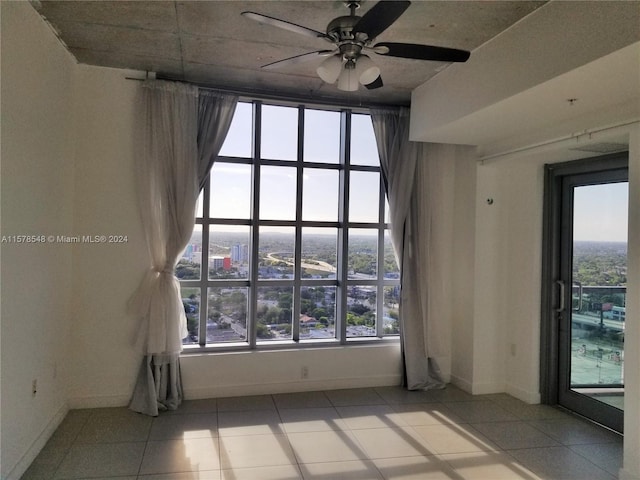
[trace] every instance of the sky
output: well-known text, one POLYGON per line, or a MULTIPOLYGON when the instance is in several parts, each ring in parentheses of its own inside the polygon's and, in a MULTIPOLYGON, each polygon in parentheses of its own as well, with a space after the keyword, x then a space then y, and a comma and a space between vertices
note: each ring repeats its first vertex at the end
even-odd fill
MULTIPOLYGON (((210 213, 211 217, 250 219, 251 166, 247 165, 216 162, 212 169, 210 213)), ((263 105, 262 112, 261 157, 266 159, 297 160, 297 140, 298 108, 263 105)), ((260 218, 270 220, 294 220, 296 199, 296 167, 261 166, 260 218)), ((306 109, 304 119, 304 161, 338 164, 340 144, 340 112, 306 109)), ((303 172, 303 220, 316 221, 338 221, 339 170, 306 168, 303 172)), ((350 221, 377 222, 377 206, 379 199, 379 174, 374 172, 352 172, 350 184, 350 221)), ((220 153, 221 156, 251 157, 252 105, 247 103, 239 103, 228 134, 220 153)), ((359 165, 379 165, 377 149, 372 124, 368 115, 353 114, 352 119, 352 134, 351 163, 359 165)))
POLYGON ((628 212, 628 182, 620 182, 605 184, 574 187, 574 241, 598 241, 627 242, 628 212))
MULTIPOLYGON (((627 242, 628 183, 619 183, 576 187, 574 193, 574 240, 627 242)), ((211 217, 250 219, 251 166, 218 162, 213 165, 210 211, 211 217)), ((266 159, 297 160, 297 142, 298 109, 293 107, 262 105, 261 157, 266 159)), ((339 164, 340 112, 306 109, 304 117, 304 129, 303 148, 305 161, 339 164)), ((296 167, 262 166, 261 171, 261 189, 260 206, 262 219, 283 220, 295 220, 296 178, 296 167)), ((338 170, 305 168, 303 172, 303 220, 322 221, 337 221, 338 203, 338 170)), ((375 222, 377 213, 374 207, 379 201, 379 174, 368 172, 351 172, 350 221, 375 222)), ((219 155, 250 158, 252 141, 252 104, 239 102, 230 129, 219 155)), ((379 165, 379 159, 372 125, 369 115, 353 114, 352 121, 351 163, 361 165, 379 165)))

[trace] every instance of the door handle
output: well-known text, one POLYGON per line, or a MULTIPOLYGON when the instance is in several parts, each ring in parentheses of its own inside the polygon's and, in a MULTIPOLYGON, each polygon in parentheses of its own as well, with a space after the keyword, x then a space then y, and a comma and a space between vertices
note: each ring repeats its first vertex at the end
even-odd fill
POLYGON ((559 292, 559 306, 554 310, 558 313, 560 313, 564 311, 565 307, 565 284, 564 282, 560 280, 556 280, 556 284, 560 287, 559 292))

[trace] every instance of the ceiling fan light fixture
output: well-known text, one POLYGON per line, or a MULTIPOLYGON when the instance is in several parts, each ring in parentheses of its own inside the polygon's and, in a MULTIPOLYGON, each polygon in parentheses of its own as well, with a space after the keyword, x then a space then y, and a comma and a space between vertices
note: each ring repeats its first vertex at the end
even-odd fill
POLYGON ((327 83, 332 84, 336 82, 341 74, 342 68, 343 63, 341 54, 337 54, 331 56, 325 60, 317 67, 316 71, 318 75, 321 79, 327 83))
POLYGON ((380 69, 368 56, 364 55, 360 55, 357 60, 356 65, 356 75, 359 81, 363 85, 367 85, 375 81, 380 75, 380 69))
POLYGON ((339 76, 337 86, 338 89, 344 91, 357 91, 359 86, 358 77, 355 68, 348 68, 346 64, 339 76))

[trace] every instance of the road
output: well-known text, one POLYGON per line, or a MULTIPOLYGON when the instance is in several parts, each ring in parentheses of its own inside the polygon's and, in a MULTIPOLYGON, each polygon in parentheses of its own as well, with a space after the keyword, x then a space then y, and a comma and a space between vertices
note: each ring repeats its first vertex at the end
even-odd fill
MULTIPOLYGON (((305 263, 304 260, 301 264, 302 268, 312 269, 320 271, 324 271, 332 273, 336 273, 336 268, 328 263, 327 262, 317 261, 317 263, 305 263)), ((284 259, 275 256, 277 252, 267 253, 267 258, 272 261, 277 262, 282 262, 288 264, 286 265, 294 266, 294 263, 284 259)))

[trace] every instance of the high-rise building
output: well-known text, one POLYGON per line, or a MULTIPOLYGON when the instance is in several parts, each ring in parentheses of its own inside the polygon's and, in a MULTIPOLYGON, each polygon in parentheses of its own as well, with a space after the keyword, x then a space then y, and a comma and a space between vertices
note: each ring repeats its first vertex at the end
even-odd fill
POLYGON ((210 263, 212 267, 214 270, 223 269, 224 267, 224 257, 220 256, 211 256, 210 259, 210 263))
POLYGON ((248 246, 245 244, 236 244, 231 247, 231 261, 235 263, 245 263, 248 259, 248 246))

